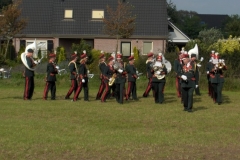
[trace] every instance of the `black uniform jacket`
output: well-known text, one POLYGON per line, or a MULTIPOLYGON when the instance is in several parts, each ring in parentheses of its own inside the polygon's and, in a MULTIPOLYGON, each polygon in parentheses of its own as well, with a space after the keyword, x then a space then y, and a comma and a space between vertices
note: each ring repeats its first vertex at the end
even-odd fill
POLYGON ((128 76, 128 81, 131 82, 136 82, 136 80, 138 77, 136 71, 136 67, 135 69, 134 65, 129 64, 126 66, 126 70, 128 75, 127 78, 128 76))
POLYGON ((56 81, 56 74, 58 74, 58 72, 54 63, 50 61, 47 65, 47 81, 56 81))
POLYGON ((76 79, 77 75, 77 66, 75 62, 71 61, 69 64, 69 68, 71 75, 70 76, 71 81, 72 80, 76 79))
POLYGON ((105 82, 108 82, 111 77, 112 79, 112 77, 115 72, 114 68, 112 67, 114 66, 106 65, 108 66, 104 67, 103 76, 105 82))
POLYGON ((182 66, 181 62, 180 64, 180 59, 176 59, 175 58, 174 63, 173 69, 177 76, 178 70, 181 70, 182 66))
POLYGON ((185 88, 190 87, 196 88, 195 87, 195 85, 198 85, 198 81, 200 80, 197 79, 199 74, 197 70, 195 70, 195 68, 194 63, 188 62, 190 63, 185 65, 185 64, 181 67, 183 68, 179 70, 178 73, 179 78, 183 75, 187 76, 187 80, 185 80, 181 79, 181 87, 185 88))
MULTIPOLYGON (((36 67, 36 65, 31 57, 26 56, 26 60, 29 68, 33 68, 35 65, 36 67)), ((34 75, 34 71, 30 70, 26 67, 25 68, 25 77, 33 77, 34 75)))
POLYGON ((151 70, 152 70, 151 64, 154 62, 151 61, 147 61, 146 68, 147 74, 147 78, 149 78, 147 79, 152 78, 153 74, 151 70))
POLYGON ((224 83, 224 79, 223 70, 225 70, 228 68, 224 65, 222 69, 217 68, 216 69, 215 64, 211 63, 209 66, 210 74, 210 79, 211 83, 224 83))
POLYGON ((117 71, 116 72, 117 76, 115 82, 116 83, 125 83, 126 81, 126 77, 127 73, 124 67, 122 66, 124 66, 122 62, 121 65, 120 69, 121 69, 124 71, 121 73, 117 71))
POLYGON ((99 67, 101 74, 100 75, 100 79, 104 78, 103 77, 103 73, 106 66, 107 68, 107 64, 105 62, 101 62, 100 64, 99 62, 99 67))
POLYGON ((87 74, 88 71, 85 63, 80 63, 78 72, 79 76, 80 79, 82 79, 80 80, 85 79, 86 83, 88 80, 88 72, 87 74))

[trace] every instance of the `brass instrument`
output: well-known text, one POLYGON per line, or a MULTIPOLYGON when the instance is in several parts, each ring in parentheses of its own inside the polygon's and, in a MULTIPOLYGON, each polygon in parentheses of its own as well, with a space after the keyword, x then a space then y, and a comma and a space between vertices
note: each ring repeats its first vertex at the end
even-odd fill
POLYGON ((218 61, 217 66, 216 68, 221 70, 222 69, 223 69, 225 65, 224 60, 225 59, 219 59, 219 63, 218 61))
POLYGON ((164 66, 165 65, 160 63, 160 62, 155 62, 153 66, 154 76, 158 77, 156 78, 160 80, 161 79, 165 78, 165 74, 162 75, 161 73, 163 70, 164 66))
POLYGON ((110 87, 111 86, 114 84, 117 74, 116 76, 116 73, 114 73, 111 78, 111 81, 110 79, 108 83, 110 87))

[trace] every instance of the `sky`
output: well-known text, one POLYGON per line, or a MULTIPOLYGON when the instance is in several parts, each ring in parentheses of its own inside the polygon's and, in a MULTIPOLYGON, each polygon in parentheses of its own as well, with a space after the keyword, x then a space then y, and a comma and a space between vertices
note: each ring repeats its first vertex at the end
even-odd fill
MULTIPOLYGON (((240 0, 172 0, 171 1, 175 6, 176 4, 176 9, 179 10, 195 11, 200 14, 213 14, 236 15, 236 14, 240 15, 240 0)), ((171 0, 166 0, 169 2, 171 0)))

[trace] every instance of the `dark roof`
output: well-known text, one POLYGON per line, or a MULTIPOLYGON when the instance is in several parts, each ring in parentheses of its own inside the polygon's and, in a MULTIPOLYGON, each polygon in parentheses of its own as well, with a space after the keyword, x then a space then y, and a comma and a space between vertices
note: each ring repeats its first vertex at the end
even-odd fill
POLYGON ((224 15, 210 14, 198 14, 199 18, 200 16, 201 22, 201 23, 206 24, 208 28, 215 28, 219 29, 223 27, 223 22, 229 17, 228 15, 224 15))
MULTIPOLYGON (((28 17, 28 22, 27 26, 22 33, 28 37, 31 35, 35 35, 59 37, 92 37, 104 37, 102 30, 103 26, 103 21, 92 21, 91 14, 93 9, 104 9, 106 16, 106 6, 109 5, 113 8, 117 6, 117 0, 50 0, 22 0, 22 17, 28 17), (64 9, 73 9, 73 20, 68 20, 64 19, 64 9)), ((145 37, 154 37, 158 38, 160 37, 164 38, 168 36, 168 26, 166 6, 166 0, 127 0, 134 6, 133 13, 137 16, 136 21, 136 28, 133 36, 131 37, 136 37, 140 36, 145 37)))

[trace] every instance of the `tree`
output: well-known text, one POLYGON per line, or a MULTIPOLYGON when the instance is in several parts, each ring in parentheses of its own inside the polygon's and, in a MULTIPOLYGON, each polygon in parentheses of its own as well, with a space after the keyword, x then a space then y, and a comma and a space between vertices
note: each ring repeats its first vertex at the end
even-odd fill
POLYGON ((0 10, 5 6, 6 6, 12 3, 12 0, 1 0, 0 3, 0 10))
POLYGON ((170 0, 168 1, 167 2, 167 12, 168 16, 171 20, 171 23, 172 21, 175 25, 178 21, 178 12, 176 8, 176 6, 177 5, 173 4, 174 3, 170 0))
POLYGON ((5 7, 3 7, 2 12, 3 16, 1 17, 0 18, 0 27, 1 25, 0 32, 0 36, 3 36, 6 40, 6 47, 4 55, 5 60, 6 59, 8 48, 9 43, 12 38, 17 34, 23 30, 27 23, 25 19, 21 18, 20 17, 21 13, 21 9, 19 9, 19 5, 21 4, 21 0, 15 0, 13 3, 5 7))
POLYGON ((209 46, 218 41, 218 40, 223 38, 223 34, 222 34, 221 30, 213 28, 209 29, 205 29, 199 32, 199 33, 198 37, 201 42, 201 47, 202 51, 207 52, 209 47, 209 46))
POLYGON ((127 2, 123 2, 120 0, 118 0, 118 5, 116 9, 111 8, 110 6, 107 6, 107 13, 106 18, 103 18, 103 22, 105 23, 103 30, 105 34, 115 37, 117 40, 116 49, 116 53, 118 50, 118 42, 119 38, 129 38, 133 33, 135 29, 135 16, 133 16, 132 12, 133 6, 131 5, 127 2))
POLYGON ((238 15, 233 15, 229 17, 224 23, 225 24, 224 27, 224 35, 225 37, 229 37, 230 35, 234 37, 237 36, 237 37, 240 36, 240 16, 238 15))
POLYGON ((72 53, 75 51, 77 51, 77 54, 79 58, 80 56, 83 52, 85 49, 86 51, 86 55, 87 53, 88 59, 87 64, 91 64, 93 62, 92 53, 91 54, 92 47, 88 44, 82 39, 80 42, 80 44, 77 44, 73 43, 71 49, 72 49, 72 53))
POLYGON ((197 12, 191 11, 187 11, 181 10, 179 11, 178 12, 179 20, 176 25, 179 29, 183 31, 186 35, 193 39, 197 38, 199 32, 206 26, 200 23, 200 19, 197 15, 197 12))

